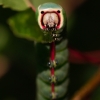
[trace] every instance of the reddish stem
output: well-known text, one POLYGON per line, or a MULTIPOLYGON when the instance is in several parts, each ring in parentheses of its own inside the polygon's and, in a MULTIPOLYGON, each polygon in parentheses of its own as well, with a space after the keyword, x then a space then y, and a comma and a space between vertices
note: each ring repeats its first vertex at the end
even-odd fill
POLYGON ((51 61, 55 60, 55 42, 52 42, 50 45, 50 59, 51 61))
POLYGON ((29 7, 31 7, 34 12, 36 12, 36 10, 32 3, 31 4, 30 0, 25 0, 26 5, 29 7))
POLYGON ((54 68, 51 68, 51 75, 54 75, 54 68))
MULTIPOLYGON (((55 59, 55 42, 52 42, 50 45, 50 60, 53 62, 55 59)), ((53 82, 51 85, 51 91, 54 92, 55 92, 55 86, 53 82)), ((54 68, 52 66, 51 71, 51 76, 54 76, 54 68)))
POLYGON ((55 92, 55 86, 53 82, 51 85, 51 88, 52 92, 55 92))

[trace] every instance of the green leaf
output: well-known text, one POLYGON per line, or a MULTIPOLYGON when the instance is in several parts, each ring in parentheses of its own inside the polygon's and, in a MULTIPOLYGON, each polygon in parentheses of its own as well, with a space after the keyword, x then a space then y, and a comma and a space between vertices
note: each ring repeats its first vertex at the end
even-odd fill
POLYGON ((0 0, 0 4, 2 4, 3 0, 0 0))
POLYGON ((31 10, 29 8, 29 10, 21 12, 14 16, 9 19, 8 22, 12 30, 15 34, 15 35, 19 37, 28 39, 34 41, 34 40, 38 42, 48 42, 52 41, 52 39, 50 35, 51 34, 48 34, 44 36, 43 32, 41 31, 38 25, 35 17, 35 13, 31 10))
POLYGON ((41 33, 38 27, 35 17, 35 13, 29 10, 27 11, 18 13, 18 14, 12 17, 8 20, 8 22, 12 29, 16 36, 17 35, 19 37, 26 38, 30 40, 35 40, 40 41, 42 37, 40 34, 41 33))
POLYGON ((25 2, 25 0, 0 0, 0 5, 3 5, 4 8, 11 8, 11 9, 19 11, 26 10, 28 7, 25 2))

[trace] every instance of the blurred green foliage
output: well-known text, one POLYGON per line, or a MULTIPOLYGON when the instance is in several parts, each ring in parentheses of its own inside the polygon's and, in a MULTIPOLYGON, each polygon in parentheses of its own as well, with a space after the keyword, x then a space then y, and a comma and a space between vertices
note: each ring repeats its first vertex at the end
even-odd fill
POLYGON ((11 9, 19 11, 26 10, 28 7, 25 2, 24 0, 12 0, 14 1, 10 0, 0 0, 0 4, 3 5, 4 8, 11 8, 11 9))
POLYGON ((6 46, 8 41, 9 41, 9 34, 6 28, 2 25, 0 25, 0 51, 6 46))

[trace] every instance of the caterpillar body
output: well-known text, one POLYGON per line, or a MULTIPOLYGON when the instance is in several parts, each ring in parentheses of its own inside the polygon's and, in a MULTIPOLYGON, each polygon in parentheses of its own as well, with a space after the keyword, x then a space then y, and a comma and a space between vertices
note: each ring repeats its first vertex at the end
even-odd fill
POLYGON ((66 16, 64 11, 61 6, 53 3, 46 3, 41 5, 40 5, 37 10, 36 17, 37 15, 37 21, 39 26, 42 31, 42 33, 40 33, 44 35, 44 37, 48 37, 48 39, 44 38, 47 43, 46 44, 38 43, 37 45, 38 63, 39 71, 38 69, 37 82, 37 99, 35 100, 67 100, 67 89, 69 81, 68 74, 69 63, 68 62, 68 53, 67 44, 68 42, 66 36, 66 16), (48 62, 48 64, 45 63, 48 62), (52 46, 49 46, 50 45, 52 46))

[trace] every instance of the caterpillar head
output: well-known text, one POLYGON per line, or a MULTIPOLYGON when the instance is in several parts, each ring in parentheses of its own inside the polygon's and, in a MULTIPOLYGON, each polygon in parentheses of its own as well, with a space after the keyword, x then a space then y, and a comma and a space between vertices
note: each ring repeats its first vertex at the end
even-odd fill
POLYGON ((59 38, 60 34, 58 33, 61 33, 62 29, 63 30, 65 18, 64 20, 64 12, 61 6, 54 3, 45 3, 41 5, 40 5, 37 10, 37 18, 38 24, 41 30, 43 31, 44 35, 49 34, 51 34, 54 39, 55 40, 59 40, 59 38))

